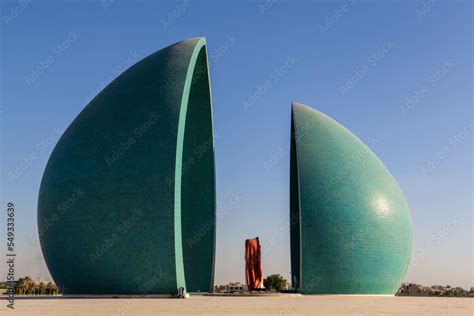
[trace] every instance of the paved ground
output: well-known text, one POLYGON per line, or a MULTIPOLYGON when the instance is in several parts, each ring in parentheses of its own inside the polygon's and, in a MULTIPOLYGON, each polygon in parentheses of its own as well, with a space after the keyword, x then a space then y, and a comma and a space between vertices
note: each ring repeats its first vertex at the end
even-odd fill
POLYGON ((26 315, 30 316, 51 315, 57 316, 80 315, 195 315, 276 315, 280 316, 289 315, 402 315, 410 316, 423 315, 444 315, 474 315, 474 298, 393 297, 381 296, 298 296, 260 297, 223 297, 193 296, 188 299, 141 298, 137 299, 126 298, 108 299, 72 299, 68 298, 52 299, 16 299, 15 304, 15 311, 5 311, 6 300, 0 300, 1 305, 0 315, 26 315))

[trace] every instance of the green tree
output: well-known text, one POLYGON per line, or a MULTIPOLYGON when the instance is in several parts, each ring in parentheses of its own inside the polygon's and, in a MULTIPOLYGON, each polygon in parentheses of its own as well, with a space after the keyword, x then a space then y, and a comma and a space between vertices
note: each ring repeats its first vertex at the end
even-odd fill
POLYGON ((31 278, 32 277, 26 276, 23 278, 19 278, 19 280, 17 281, 15 286, 16 294, 23 295, 27 293, 29 287, 29 283, 33 282, 31 278))
POLYGON ((267 290, 271 290, 280 291, 285 288, 286 288, 287 284, 287 280, 283 278, 280 274, 273 274, 265 278, 263 282, 264 286, 267 290))
POLYGON ((55 283, 53 283, 52 286, 52 294, 55 295, 59 294, 59 290, 55 283))
POLYGON ((53 284, 52 282, 48 282, 46 285, 46 291, 48 295, 51 295, 52 293, 53 288, 53 284))

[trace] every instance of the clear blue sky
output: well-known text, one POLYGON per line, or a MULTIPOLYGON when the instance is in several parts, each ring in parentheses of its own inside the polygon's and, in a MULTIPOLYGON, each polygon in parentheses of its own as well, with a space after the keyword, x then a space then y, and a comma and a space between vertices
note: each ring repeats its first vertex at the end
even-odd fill
MULTIPOLYGON (((66 5, 52 1, 2 1, 0 26, 1 52, 1 204, 3 210, 7 201, 14 201, 17 211, 17 274, 48 278, 36 235, 36 202, 42 172, 60 131, 65 129, 92 97, 108 82, 136 61, 177 41, 196 36, 207 37, 211 74, 216 142, 217 196, 219 209, 223 214, 218 220, 216 283, 243 281, 243 248, 245 239, 259 235, 264 245, 264 274, 279 273, 289 277, 290 266, 288 233, 290 102, 294 100, 314 107, 336 119, 369 144, 398 180, 410 205, 414 226, 413 262, 406 277, 409 282, 473 286, 472 145, 473 118, 472 113, 472 4, 468 1, 392 1, 382 3, 378 1, 266 1, 229 1, 199 2, 191 0, 154 4, 150 1, 100 0, 66 5)), ((5 251, 5 232, 1 225, 1 250, 5 251)))

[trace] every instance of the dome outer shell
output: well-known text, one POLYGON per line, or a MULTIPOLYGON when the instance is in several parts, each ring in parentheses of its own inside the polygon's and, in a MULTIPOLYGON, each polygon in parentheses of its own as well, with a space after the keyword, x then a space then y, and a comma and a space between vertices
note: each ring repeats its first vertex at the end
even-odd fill
POLYGON ((53 278, 64 294, 175 294, 180 287, 209 291, 213 284, 215 224, 215 195, 214 146, 212 132, 212 113, 205 38, 192 38, 167 47, 145 58, 124 72, 96 96, 71 124, 62 136, 50 157, 41 182, 38 204, 38 226, 40 243, 46 263, 53 278), (185 242, 205 223, 207 233, 191 245, 185 242), (196 158, 195 147, 207 143, 206 149, 196 158), (192 159, 194 163, 187 167, 183 166, 192 159))
POLYGON ((399 286, 408 268, 412 245, 412 227, 409 209, 397 182, 383 164, 370 149, 348 130, 324 114, 309 107, 295 102, 292 106, 292 126, 290 180, 290 227, 293 283, 305 294, 394 294, 399 286))

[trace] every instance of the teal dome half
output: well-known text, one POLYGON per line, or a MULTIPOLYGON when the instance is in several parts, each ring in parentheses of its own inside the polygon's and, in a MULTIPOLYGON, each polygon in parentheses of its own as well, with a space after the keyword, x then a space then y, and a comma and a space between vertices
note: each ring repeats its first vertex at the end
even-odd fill
POLYGON ((176 294, 181 286, 189 291, 212 291, 214 270, 215 230, 215 179, 212 110, 206 44, 205 38, 191 38, 162 49, 133 65, 101 91, 82 111, 66 130, 52 152, 43 175, 38 199, 38 226, 40 242, 45 261, 53 278, 63 293, 70 294, 176 294))
POLYGON ((410 213, 405 199, 398 184, 386 167, 366 145, 348 130, 329 117, 314 109, 298 103, 292 103, 290 178, 290 223, 292 276, 293 285, 299 288, 302 293, 313 294, 394 294, 399 286, 407 270, 412 248, 412 227, 410 213))

